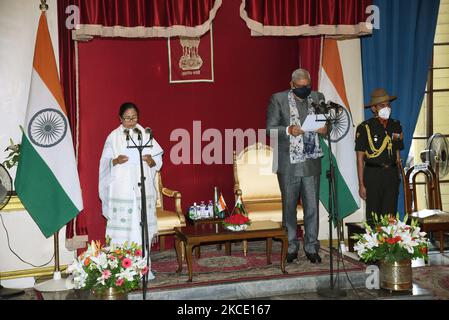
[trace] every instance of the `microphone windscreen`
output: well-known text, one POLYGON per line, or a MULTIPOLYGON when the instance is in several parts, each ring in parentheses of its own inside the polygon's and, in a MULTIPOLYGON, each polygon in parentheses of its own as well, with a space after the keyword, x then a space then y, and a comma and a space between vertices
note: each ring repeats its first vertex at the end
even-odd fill
POLYGON ((125 135, 129 135, 129 129, 125 129, 124 132, 125 135))
POLYGON ((141 134, 141 130, 140 129, 136 127, 136 128, 133 129, 133 131, 137 134, 141 134))
POLYGON ((145 133, 148 134, 152 134, 152 129, 148 127, 146 128, 145 129, 145 133))

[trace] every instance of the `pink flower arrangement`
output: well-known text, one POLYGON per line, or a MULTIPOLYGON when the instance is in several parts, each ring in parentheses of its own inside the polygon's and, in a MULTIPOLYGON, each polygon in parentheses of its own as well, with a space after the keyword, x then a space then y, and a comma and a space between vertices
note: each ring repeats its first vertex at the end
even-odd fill
POLYGON ((106 247, 102 247, 99 241, 95 242, 93 241, 88 246, 87 250, 83 253, 68 267, 67 272, 71 275, 75 289, 90 289, 100 293, 108 288, 115 288, 120 291, 127 292, 138 288, 142 278, 149 270, 145 260, 142 256, 142 251, 141 247, 134 243, 128 244, 127 242, 121 246, 113 245, 106 247))

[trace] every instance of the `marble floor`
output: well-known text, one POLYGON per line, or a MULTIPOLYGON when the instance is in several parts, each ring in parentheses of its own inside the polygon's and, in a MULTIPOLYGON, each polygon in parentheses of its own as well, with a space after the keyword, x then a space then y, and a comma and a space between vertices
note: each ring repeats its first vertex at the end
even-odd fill
MULTIPOLYGON (((271 280, 258 282, 254 281, 246 283, 241 283, 217 286, 211 286, 207 288, 209 297, 215 296, 216 299, 231 300, 331 300, 339 299, 344 300, 408 300, 413 299, 426 300, 433 299, 432 292, 415 284, 412 291, 404 292, 390 292, 384 289, 374 290, 369 290, 364 287, 364 282, 367 275, 360 271, 347 276, 343 273, 339 275, 342 290, 345 295, 341 295, 335 290, 331 292, 326 292, 329 287, 330 275, 322 275, 318 277, 308 277, 271 280), (264 295, 256 292, 267 286, 276 287, 275 294, 264 295), (282 289, 289 287, 289 290, 282 289), (310 285, 313 283, 314 287, 310 285)), ((67 291, 59 292, 48 292, 39 297, 33 288, 24 289, 24 293, 13 297, 9 297, 8 300, 35 300, 40 298, 51 300, 64 300, 83 299, 75 297, 72 293, 67 291)), ((199 295, 197 295, 200 290, 193 288, 185 290, 172 290, 169 292, 152 292, 147 299, 156 300, 162 299, 185 300, 192 299, 196 300, 209 299, 199 295)), ((429 254, 428 266, 445 265, 449 265, 449 249, 442 253, 434 249, 429 254)), ((142 300, 141 294, 134 294, 128 298, 131 300, 142 300)), ((422 261, 413 263, 413 267, 421 267, 427 265, 422 261)))
MULTIPOLYGON (((339 290, 343 292, 343 295, 339 295, 336 291, 336 297, 331 297, 321 292, 308 292, 293 294, 271 296, 257 299, 276 300, 324 300, 331 299, 354 300, 370 300, 374 299, 378 300, 401 299, 407 299, 405 300, 416 299, 423 300, 432 299, 432 294, 429 290, 420 287, 414 283, 412 292, 392 292, 383 289, 375 290, 369 290, 365 288, 354 288, 339 290)), ((435 246, 429 253, 429 258, 427 264, 422 261, 412 261, 412 268, 426 266, 445 265, 449 265, 449 250, 447 250, 443 253, 440 253, 435 246)), ((350 252, 349 255, 354 256, 350 252)))

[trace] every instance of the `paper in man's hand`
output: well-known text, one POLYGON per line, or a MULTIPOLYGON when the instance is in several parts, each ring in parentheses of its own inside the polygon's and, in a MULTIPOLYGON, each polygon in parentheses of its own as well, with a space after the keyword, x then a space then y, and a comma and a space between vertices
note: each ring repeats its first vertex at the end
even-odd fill
POLYGON ((303 124, 301 125, 301 129, 306 132, 314 132, 318 129, 324 127, 326 123, 326 119, 324 115, 323 114, 320 114, 316 115, 308 115, 305 120, 303 124))

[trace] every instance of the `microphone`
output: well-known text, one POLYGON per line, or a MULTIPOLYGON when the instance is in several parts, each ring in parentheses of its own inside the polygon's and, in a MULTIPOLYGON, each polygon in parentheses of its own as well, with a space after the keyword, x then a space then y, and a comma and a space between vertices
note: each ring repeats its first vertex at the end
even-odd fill
POLYGON ((138 140, 141 140, 142 134, 141 130, 139 128, 135 127, 133 130, 135 134, 136 133, 138 136, 138 140))
POLYGON ((327 104, 324 100, 320 100, 318 104, 312 102, 312 106, 315 110, 315 113, 318 114, 328 114, 330 109, 334 109, 337 113, 344 108, 340 105, 331 101, 330 100, 327 104))
POLYGON ((318 114, 327 114, 328 112, 328 106, 325 102, 324 100, 320 100, 318 104, 312 102, 312 106, 315 110, 315 113, 318 114))
POLYGON ((151 128, 147 127, 146 129, 145 127, 145 133, 149 135, 149 138, 150 140, 153 139, 153 133, 151 128))
POLYGON ((331 101, 328 102, 329 107, 327 108, 336 109, 334 110, 339 110, 343 108, 344 107, 340 105, 331 101))
POLYGON ((124 132, 124 133, 126 137, 126 141, 129 141, 130 138, 129 133, 129 129, 125 129, 124 132))

